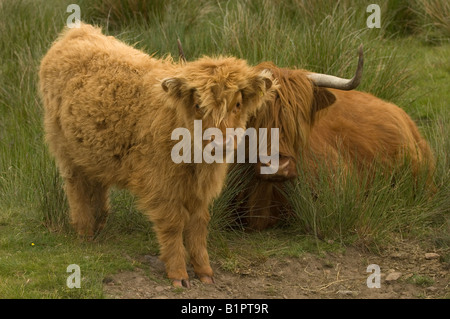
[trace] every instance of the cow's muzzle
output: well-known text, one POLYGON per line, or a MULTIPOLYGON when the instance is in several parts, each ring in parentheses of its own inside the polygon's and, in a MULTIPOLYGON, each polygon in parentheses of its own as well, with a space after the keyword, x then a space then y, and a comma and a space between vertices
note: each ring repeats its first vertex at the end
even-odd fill
POLYGON ((276 181, 276 182, 288 180, 297 177, 296 162, 292 157, 289 156, 279 155, 278 170, 273 174, 261 174, 261 166, 270 166, 272 163, 266 163, 258 162, 256 165, 256 173, 259 178, 269 181, 276 181))

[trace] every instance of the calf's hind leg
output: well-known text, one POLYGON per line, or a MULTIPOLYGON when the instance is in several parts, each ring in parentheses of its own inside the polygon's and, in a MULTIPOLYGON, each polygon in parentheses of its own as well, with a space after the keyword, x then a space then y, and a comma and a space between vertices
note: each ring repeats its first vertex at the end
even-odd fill
POLYGON ((64 177, 66 194, 69 202, 71 223, 80 236, 91 238, 98 234, 104 226, 109 211, 108 192, 108 187, 101 184, 101 183, 90 180, 76 169, 74 169, 69 176, 64 177))

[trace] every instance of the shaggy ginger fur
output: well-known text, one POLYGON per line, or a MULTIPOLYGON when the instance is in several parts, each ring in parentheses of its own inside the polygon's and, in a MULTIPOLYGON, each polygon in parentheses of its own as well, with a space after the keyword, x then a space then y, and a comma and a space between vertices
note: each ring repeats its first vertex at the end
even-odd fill
POLYGON ((206 247, 209 216, 208 205, 221 192, 226 172, 226 164, 185 163, 175 164, 171 157, 171 149, 178 141, 170 139, 174 128, 189 128, 193 140, 193 124, 195 119, 203 121, 203 130, 215 126, 225 131, 226 127, 245 127, 248 115, 254 113, 270 95, 272 83, 267 72, 261 72, 247 66, 245 61, 232 58, 204 58, 181 66, 170 59, 158 60, 111 37, 104 36, 98 28, 83 24, 80 29, 65 30, 43 58, 40 69, 40 88, 45 108, 45 128, 46 140, 62 174, 70 207, 71 222, 80 235, 93 236, 103 228, 108 212, 108 190, 113 184, 128 189, 138 197, 138 205, 148 216, 153 223, 160 246, 160 258, 165 262, 167 274, 175 286, 188 285, 185 245, 195 272, 202 281, 211 283, 213 275, 206 247))
POLYGON ((284 185, 280 182, 297 177, 297 164, 313 178, 317 173, 318 163, 324 164, 332 176, 338 165, 349 172, 355 171, 365 175, 374 167, 380 167, 389 172, 407 159, 413 173, 417 176, 421 170, 427 170, 430 184, 434 166, 434 159, 428 143, 422 138, 416 125, 402 109, 395 105, 363 92, 320 88, 315 86, 307 77, 308 71, 278 68, 270 63, 262 63, 259 67, 271 70, 279 85, 276 97, 257 113, 248 123, 248 127, 278 127, 280 131, 280 166, 288 160, 289 166, 273 175, 258 175, 260 164, 255 164, 255 180, 249 183, 251 187, 239 195, 240 200, 245 201, 242 208, 244 216, 243 220, 249 229, 261 230, 273 225, 283 216, 283 208, 288 202, 278 190, 284 185))

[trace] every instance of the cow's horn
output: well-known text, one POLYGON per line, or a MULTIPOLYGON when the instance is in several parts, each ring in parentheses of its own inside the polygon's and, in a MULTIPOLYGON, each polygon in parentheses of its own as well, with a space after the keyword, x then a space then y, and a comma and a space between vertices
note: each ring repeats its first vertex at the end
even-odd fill
POLYGON ((363 57, 363 45, 361 44, 358 50, 358 54, 359 56, 357 69, 355 75, 352 79, 345 79, 330 75, 317 73, 312 73, 307 76, 319 87, 333 88, 343 90, 351 90, 356 88, 360 83, 362 76, 364 60, 363 57))

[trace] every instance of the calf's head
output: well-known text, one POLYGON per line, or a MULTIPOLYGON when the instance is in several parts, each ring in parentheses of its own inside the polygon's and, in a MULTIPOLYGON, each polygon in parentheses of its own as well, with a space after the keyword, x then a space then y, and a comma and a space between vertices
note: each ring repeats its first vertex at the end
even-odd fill
POLYGON ((220 130, 222 136, 213 133, 205 135, 210 137, 203 141, 203 146, 213 141, 216 145, 225 148, 236 147, 235 139, 226 136, 226 128, 240 128, 245 129, 249 116, 255 114, 266 100, 273 98, 274 90, 270 72, 264 69, 260 70, 251 67, 243 60, 232 58, 213 58, 205 57, 193 62, 188 62, 181 67, 179 72, 176 76, 164 79, 161 83, 162 87, 172 99, 178 115, 182 117, 185 128, 194 133, 195 121, 201 121, 202 136, 211 127, 220 130))

